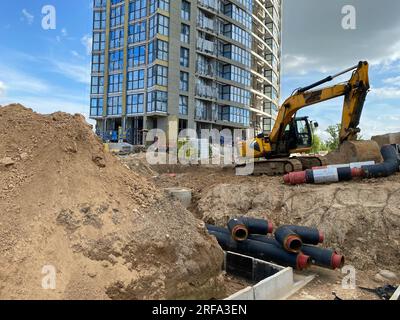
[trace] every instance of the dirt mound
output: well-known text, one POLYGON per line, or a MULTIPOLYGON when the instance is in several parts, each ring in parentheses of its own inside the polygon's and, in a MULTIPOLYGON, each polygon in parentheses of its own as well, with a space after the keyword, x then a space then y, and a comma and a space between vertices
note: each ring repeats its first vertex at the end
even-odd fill
POLYGON ((206 234, 203 223, 195 218, 178 203, 172 202, 150 182, 128 169, 112 156, 104 153, 102 145, 82 116, 57 113, 47 116, 39 115, 19 105, 9 105, 0 109, 0 298, 39 299, 100 299, 203 298, 219 297, 220 270, 223 257, 222 252, 215 240, 206 234), (51 268, 43 266, 53 266, 56 271, 56 289, 43 290, 42 280, 53 279, 52 274, 44 274, 51 268))
POLYGON ((306 185, 294 187, 283 185, 280 177, 262 177, 263 179, 245 182, 238 184, 222 184, 214 187, 204 194, 198 204, 198 211, 203 217, 204 221, 224 226, 230 218, 241 215, 269 218, 277 225, 284 224, 294 224, 318 227, 326 233, 326 246, 336 248, 347 256, 347 262, 362 270, 369 268, 384 267, 399 271, 400 256, 400 174, 386 179, 326 185, 306 185))
POLYGON ((127 156, 120 156, 121 161, 126 165, 133 171, 144 176, 149 178, 154 177, 158 175, 158 173, 152 169, 152 168, 148 163, 145 153, 134 153, 136 154, 131 154, 127 156))
POLYGON ((343 164, 356 162, 373 161, 377 163, 384 162, 380 151, 380 147, 376 141, 368 140, 363 141, 346 141, 340 145, 339 150, 333 151, 329 153, 325 156, 328 164, 343 164))

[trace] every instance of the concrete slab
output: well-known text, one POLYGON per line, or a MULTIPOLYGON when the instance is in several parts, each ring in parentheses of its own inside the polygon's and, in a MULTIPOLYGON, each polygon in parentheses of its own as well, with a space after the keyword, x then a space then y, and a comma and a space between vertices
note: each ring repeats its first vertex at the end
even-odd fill
POLYGON ((393 295, 390 299, 391 300, 400 300, 400 286, 399 286, 393 295))
POLYGON ((224 300, 283 300, 288 298, 314 279, 315 274, 306 276, 295 274, 292 268, 281 266, 247 256, 230 252, 224 252, 225 256, 224 263, 224 269, 229 273, 252 281, 255 285, 242 290, 224 300), (259 281, 260 277, 263 280, 259 281))

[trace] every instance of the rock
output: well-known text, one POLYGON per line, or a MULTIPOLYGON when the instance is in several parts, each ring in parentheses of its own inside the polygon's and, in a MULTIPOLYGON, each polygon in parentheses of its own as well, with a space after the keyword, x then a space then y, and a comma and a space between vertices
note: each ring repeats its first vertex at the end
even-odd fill
POLYGON ((378 274, 375 275, 373 280, 376 282, 380 283, 383 282, 387 282, 387 280, 378 273, 378 274))
POLYGON ((8 167, 15 164, 15 160, 14 162, 10 157, 6 157, 0 160, 0 166, 3 166, 8 167))
POLYGON ((21 153, 19 156, 20 159, 23 160, 27 159, 28 158, 28 154, 24 152, 25 153, 21 153))
POLYGON ((381 270, 379 273, 380 276, 388 280, 398 280, 398 278, 396 274, 388 270, 381 270))

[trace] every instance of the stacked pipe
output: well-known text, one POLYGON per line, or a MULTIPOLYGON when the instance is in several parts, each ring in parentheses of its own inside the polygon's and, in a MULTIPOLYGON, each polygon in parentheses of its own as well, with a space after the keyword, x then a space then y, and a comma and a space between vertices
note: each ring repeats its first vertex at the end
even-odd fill
POLYGON ((299 172, 293 172, 284 176, 284 183, 295 185, 308 183, 311 184, 318 184, 345 181, 349 181, 355 178, 374 178, 387 177, 399 171, 400 161, 396 150, 393 145, 385 145, 381 148, 381 152, 384 162, 379 164, 374 164, 374 162, 367 162, 353 163, 341 165, 335 165, 324 167, 319 167, 299 172))
POLYGON ((311 263, 322 267, 334 269, 343 267, 344 261, 344 257, 333 250, 321 248, 316 246, 324 241, 324 236, 318 229, 306 227, 289 225, 279 227, 275 232, 275 239, 267 236, 272 232, 272 224, 264 220, 243 217, 228 221, 228 228, 223 228, 210 225, 206 225, 208 232, 216 237, 222 249, 254 257, 263 260, 275 262, 284 265, 290 266, 298 270, 306 269, 311 263), (263 228, 255 229, 251 228, 254 224, 263 228), (243 231, 243 226, 247 226, 244 232, 243 231))

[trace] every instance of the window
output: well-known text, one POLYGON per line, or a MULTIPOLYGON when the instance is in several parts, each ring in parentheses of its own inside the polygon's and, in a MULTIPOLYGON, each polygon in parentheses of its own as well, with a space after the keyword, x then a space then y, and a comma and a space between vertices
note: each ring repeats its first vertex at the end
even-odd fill
POLYGON ((102 76, 92 76, 91 81, 91 94, 103 94, 104 92, 104 77, 102 76))
POLYGON ((152 91, 147 94, 147 112, 167 112, 167 104, 168 96, 167 92, 161 91, 152 91))
POLYGON ((183 91, 188 91, 189 89, 189 73, 185 72, 180 72, 180 90, 183 91))
POLYGON ((186 96, 182 96, 182 94, 179 98, 179 114, 184 115, 188 115, 188 97, 186 96))
POLYGON ((94 0, 94 8, 105 8, 106 6, 106 0, 94 0))
POLYGON ((110 97, 108 98, 107 107, 107 115, 121 115, 122 113, 122 98, 121 96, 117 96, 115 97, 110 97))
POLYGON ((252 19, 251 15, 234 4, 230 3, 225 5, 224 10, 225 15, 229 16, 229 17, 238 22, 244 25, 248 30, 252 30, 252 19))
POLYGON ((147 87, 151 87, 157 85, 163 86, 167 86, 168 84, 168 68, 160 65, 156 65, 148 69, 147 87))
POLYGON ((233 24, 227 24, 225 25, 224 26, 224 35, 231 38, 232 40, 236 41, 249 48, 251 47, 252 39, 251 35, 247 32, 237 26, 233 24))
POLYGON ((190 28, 189 26, 185 24, 181 24, 181 33, 180 38, 181 42, 188 43, 189 43, 190 39, 190 28))
POLYGON ((221 95, 221 99, 239 103, 246 105, 250 105, 250 99, 251 95, 249 91, 247 90, 232 86, 227 85, 222 87, 221 95))
POLYGON ((109 75, 109 79, 108 90, 109 93, 113 93, 122 92, 123 75, 122 73, 118 73, 120 74, 109 75))
POLYGON ((102 116, 103 114, 103 98, 91 98, 91 106, 90 115, 93 116, 102 116))
POLYGON ((168 50, 169 52, 168 42, 167 42, 160 40, 155 40, 149 43, 149 54, 148 52, 149 58, 149 63, 153 62, 157 59, 165 61, 168 61, 168 50))
POLYGON ((229 80, 248 86, 250 86, 251 82, 251 75, 249 71, 243 69, 233 65, 226 65, 222 67, 222 77, 229 80))
POLYGON ((123 28, 119 28, 110 32, 110 49, 122 47, 124 42, 124 30, 123 28))
POLYGON ((122 70, 123 68, 123 50, 118 50, 120 51, 115 51, 110 53, 109 56, 109 71, 112 72, 110 71, 122 70))
POLYGON ((127 114, 132 114, 143 113, 144 107, 144 94, 134 94, 132 95, 127 95, 127 114))
POLYGON ((146 63, 146 48, 143 44, 143 46, 138 46, 131 48, 129 48, 128 53, 128 68, 136 67, 142 65, 146 63))
POLYGON ((248 110, 241 108, 229 106, 222 106, 221 109, 221 120, 236 123, 241 124, 245 126, 249 126, 250 122, 249 123, 250 114, 249 110, 248 110))
POLYGON ((129 44, 133 43, 142 42, 146 40, 146 21, 144 21, 142 22, 136 23, 132 25, 129 25, 129 33, 128 42, 129 44))
POLYGON ((95 73, 100 73, 104 72, 104 66, 105 58, 104 54, 100 54, 100 55, 97 54, 92 56, 92 72, 95 73))
POLYGON ((190 15, 191 11, 190 4, 191 6, 190 2, 186 1, 187 0, 182 0, 181 9, 181 18, 184 20, 189 21, 190 19, 190 15))
POLYGON ((131 1, 129 7, 129 19, 130 21, 140 19, 146 16, 146 0, 133 0, 135 1, 131 1))
POLYGON ((150 2, 149 9, 150 7, 150 14, 156 13, 155 12, 158 8, 164 11, 169 11, 169 0, 152 0, 148 1, 150 2))
POLYGON ((105 49, 105 34, 104 32, 98 33, 100 32, 94 32, 93 35, 93 51, 104 51, 105 49))
POLYGON ((149 34, 150 38, 154 37, 157 33, 166 36, 170 35, 169 34, 169 18, 160 14, 157 14, 150 18, 149 25, 149 34))
POLYGON ((250 67, 251 65, 251 53, 235 45, 228 44, 230 45, 224 45, 223 50, 223 56, 230 59, 238 62, 241 63, 246 66, 250 67))
POLYGON ((98 29, 105 29, 106 27, 106 12, 104 11, 96 11, 94 12, 93 23, 93 28, 97 30, 98 29))
POLYGON ((132 90, 143 89, 144 87, 144 69, 140 69, 142 70, 136 70, 128 73, 127 91, 132 90))
POLYGON ((183 67, 189 67, 189 49, 182 47, 181 46, 180 53, 180 65, 183 67))
POLYGON ((111 8, 111 16, 110 21, 111 27, 119 26, 120 25, 124 24, 124 20, 125 8, 123 4, 122 6, 118 6, 113 8, 111 8))

